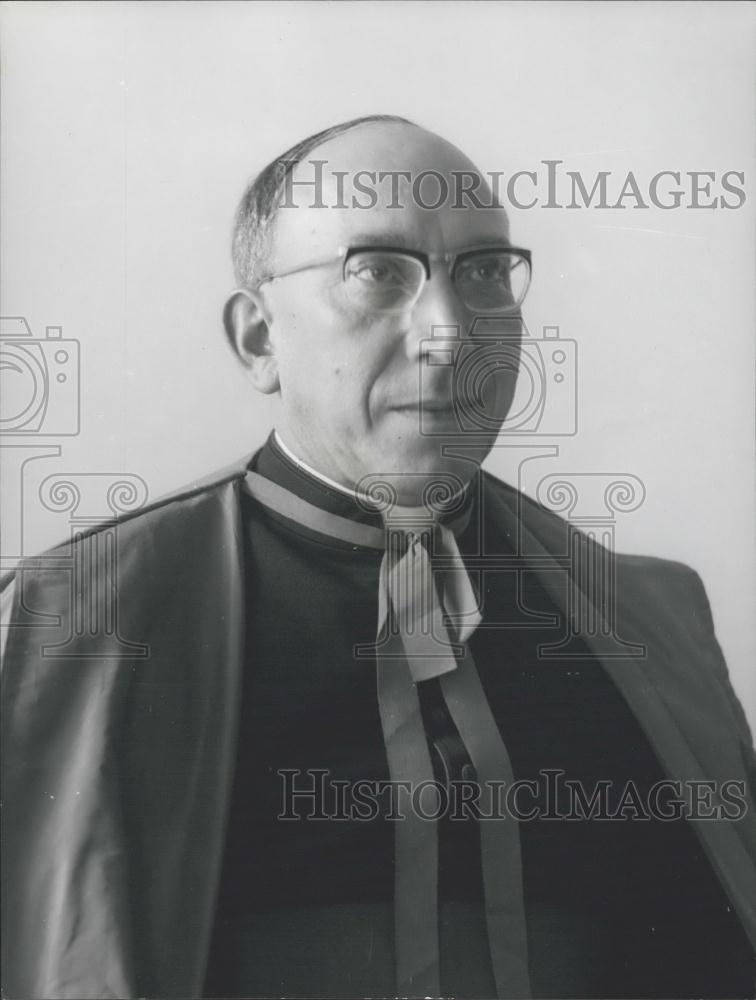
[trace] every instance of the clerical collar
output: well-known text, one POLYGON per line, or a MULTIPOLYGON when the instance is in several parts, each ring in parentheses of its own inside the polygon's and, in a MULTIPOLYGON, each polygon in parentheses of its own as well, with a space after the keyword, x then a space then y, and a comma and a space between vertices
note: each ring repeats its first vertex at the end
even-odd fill
POLYGON ((369 506, 371 498, 341 484, 315 469, 297 456, 285 443, 278 432, 274 429, 272 433, 272 441, 297 468, 329 487, 369 506))
POLYGON ((281 440, 274 430, 253 462, 252 469, 302 499, 330 513, 376 527, 382 527, 382 518, 378 512, 371 512, 368 505, 360 502, 354 492, 330 479, 300 460, 281 440))
MULTIPOLYGON (((345 486, 312 467, 293 452, 277 431, 273 430, 268 441, 274 453, 286 461, 288 466, 296 468, 305 484, 318 484, 324 497, 331 502, 335 499, 348 501, 348 508, 341 504, 341 509, 335 512, 346 516, 357 514, 359 520, 364 520, 368 523, 374 523, 376 515, 371 512, 376 506, 376 501, 368 495, 345 486)), ((446 499, 444 508, 447 512, 439 511, 439 520, 443 522, 450 521, 464 509, 469 507, 471 490, 464 488, 460 493, 446 499)), ((427 508, 404 508, 398 505, 393 510, 400 521, 403 515, 411 515, 420 511, 425 512, 427 508)), ((290 484, 280 483, 290 488, 290 484)), ((265 472, 258 467, 258 471, 265 472)))

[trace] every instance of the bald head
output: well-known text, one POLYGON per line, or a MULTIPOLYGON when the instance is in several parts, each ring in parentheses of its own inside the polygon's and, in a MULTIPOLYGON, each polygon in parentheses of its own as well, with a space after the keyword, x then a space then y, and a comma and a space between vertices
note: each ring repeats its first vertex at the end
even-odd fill
POLYGON ((247 188, 238 208, 233 241, 233 258, 237 283, 242 287, 254 288, 280 265, 280 253, 275 252, 280 228, 290 226, 311 236, 323 225, 322 212, 357 213, 367 222, 372 210, 396 212, 412 207, 432 213, 448 209, 495 213, 498 233, 508 234, 506 215, 498 205, 484 176, 466 155, 443 138, 397 116, 371 116, 337 125, 306 138, 272 161, 247 188), (309 210, 309 220, 290 218, 309 210))

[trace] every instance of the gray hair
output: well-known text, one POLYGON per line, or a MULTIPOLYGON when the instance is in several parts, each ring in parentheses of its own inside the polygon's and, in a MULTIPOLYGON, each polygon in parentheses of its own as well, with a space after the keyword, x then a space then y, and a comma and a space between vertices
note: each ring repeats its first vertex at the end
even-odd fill
POLYGON ((302 140, 273 160, 248 184, 237 209, 232 239, 232 258, 237 286, 254 289, 265 276, 265 262, 268 251, 268 240, 277 211, 286 180, 296 165, 317 147, 331 139, 363 124, 384 122, 414 125, 408 119, 392 115, 370 115, 332 126, 302 140))

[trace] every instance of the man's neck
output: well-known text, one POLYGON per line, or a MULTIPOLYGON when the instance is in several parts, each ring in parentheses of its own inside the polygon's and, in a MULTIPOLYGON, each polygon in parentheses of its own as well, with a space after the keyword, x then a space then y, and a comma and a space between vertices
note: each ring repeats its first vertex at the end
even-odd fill
POLYGON ((274 429, 273 434, 276 443, 283 453, 302 471, 308 474, 323 484, 352 498, 358 498, 369 503, 371 499, 340 483, 317 470, 300 458, 295 453, 283 440, 279 432, 274 429))
MULTIPOLYGON (((280 433, 274 429, 273 436, 276 444, 283 454, 300 470, 322 484, 358 502, 360 506, 368 510, 375 509, 376 502, 374 498, 342 484, 314 468, 298 456, 283 440, 280 433)), ((396 504, 394 508, 395 513, 425 510, 428 508, 424 505, 410 504, 396 504)), ((450 507, 455 508, 454 499, 466 493, 466 486, 450 500, 450 507)))

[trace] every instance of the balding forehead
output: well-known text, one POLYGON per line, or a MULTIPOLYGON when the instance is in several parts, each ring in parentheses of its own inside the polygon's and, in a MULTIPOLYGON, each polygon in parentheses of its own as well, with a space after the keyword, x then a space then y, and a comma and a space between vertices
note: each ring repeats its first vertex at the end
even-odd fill
MULTIPOLYGON (((327 140, 312 150, 308 159, 325 161, 324 174, 337 175, 345 171, 354 174, 359 171, 409 173, 416 175, 421 172, 433 170, 448 174, 456 170, 482 175, 473 162, 460 150, 445 139, 416 125, 391 122, 369 122, 327 140)), ((307 160, 293 168, 294 178, 303 172, 307 160)))
POLYGON ((274 266, 290 266, 294 251, 301 260, 309 253, 328 252, 339 246, 352 245, 359 234, 401 234, 403 243, 438 252, 499 238, 508 240, 508 225, 505 211, 495 203, 487 177, 461 151, 442 138, 416 126, 393 123, 367 123, 323 143, 293 169, 282 192, 271 250, 274 266))
POLYGON ((346 132, 328 139, 313 150, 313 155, 324 155, 339 170, 339 162, 347 169, 352 169, 360 162, 370 161, 370 169, 411 169, 437 167, 454 164, 459 167, 475 169, 474 164, 464 153, 444 138, 411 123, 391 122, 368 122, 346 132))

